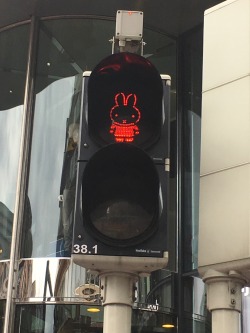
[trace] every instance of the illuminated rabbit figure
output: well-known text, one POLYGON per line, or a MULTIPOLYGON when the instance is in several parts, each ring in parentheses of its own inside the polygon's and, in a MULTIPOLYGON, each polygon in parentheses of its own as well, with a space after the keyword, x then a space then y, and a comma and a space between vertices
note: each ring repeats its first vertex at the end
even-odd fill
POLYGON ((141 114, 140 110, 136 107, 137 98, 135 94, 128 94, 127 96, 123 93, 119 93, 115 95, 115 105, 111 108, 110 113, 110 117, 112 121, 112 124, 110 128, 110 133, 113 134, 116 142, 133 142, 134 136, 139 134, 139 129, 136 123, 140 121, 141 114))

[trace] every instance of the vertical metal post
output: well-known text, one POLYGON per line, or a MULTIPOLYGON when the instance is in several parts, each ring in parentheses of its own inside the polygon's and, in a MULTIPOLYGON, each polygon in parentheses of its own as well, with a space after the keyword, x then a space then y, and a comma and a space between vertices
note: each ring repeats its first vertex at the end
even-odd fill
POLYGON ((132 306, 134 301, 135 293, 135 283, 138 279, 137 275, 130 273, 121 273, 114 272, 110 273, 103 273, 100 275, 101 285, 101 295, 104 307, 104 316, 103 333, 130 333, 131 331, 132 306))
POLYGON ((21 135, 20 152, 18 171, 17 182, 16 196, 14 214, 11 245, 10 258, 10 265, 8 279, 8 285, 6 305, 4 325, 3 333, 12 333, 14 317, 14 310, 13 293, 15 292, 18 269, 18 260, 20 256, 20 248, 21 234, 23 211, 24 213, 25 198, 27 189, 28 169, 31 144, 32 131, 33 113, 34 76, 36 61, 36 54, 38 35, 38 20, 34 15, 31 19, 29 43, 27 65, 26 80, 24 98, 23 114, 21 135))
MULTIPOLYGON (((183 287, 183 250, 182 246, 183 240, 182 215, 182 151, 183 147, 182 138, 183 134, 182 130, 183 120, 183 107, 181 99, 177 95, 176 121, 176 145, 177 149, 176 154, 176 176, 177 180, 176 197, 176 218, 177 224, 176 233, 176 267, 177 271, 176 280, 176 289, 177 317, 178 326, 177 327, 178 333, 182 333, 184 326, 184 319, 183 310, 184 306, 183 287)), ((182 44, 179 40, 178 47, 179 50, 178 55, 178 63, 180 64, 182 61, 182 54, 181 50, 182 44)), ((181 70, 178 74, 178 82, 182 82, 181 70)))

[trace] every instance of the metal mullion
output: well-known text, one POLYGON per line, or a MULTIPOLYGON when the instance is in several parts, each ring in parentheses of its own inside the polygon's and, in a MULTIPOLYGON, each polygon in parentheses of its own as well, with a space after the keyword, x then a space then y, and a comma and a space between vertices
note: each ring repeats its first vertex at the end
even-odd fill
POLYGON ((34 77, 36 65, 36 57, 38 41, 38 37, 39 29, 38 31, 39 19, 33 16, 31 19, 30 28, 29 43, 27 65, 26 80, 24 96, 23 117, 22 122, 21 137, 19 161, 17 181, 16 197, 13 222, 10 257, 10 264, 8 280, 8 285, 6 305, 4 327, 3 333, 8 333, 12 332, 14 319, 14 304, 13 300, 16 287, 18 268, 18 261, 20 257, 21 232, 22 228, 24 208, 28 182, 29 162, 31 147, 33 120, 34 82, 34 77))

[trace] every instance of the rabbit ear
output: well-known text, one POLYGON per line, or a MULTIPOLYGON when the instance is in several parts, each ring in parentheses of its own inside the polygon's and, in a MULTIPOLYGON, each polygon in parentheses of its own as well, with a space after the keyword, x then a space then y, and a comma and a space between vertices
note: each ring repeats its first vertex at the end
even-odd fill
POLYGON ((126 98, 126 105, 131 106, 135 106, 136 104, 137 98, 135 94, 129 94, 126 98))
POLYGON ((115 98, 115 102, 117 106, 120 106, 125 105, 126 101, 126 99, 124 93, 120 93, 116 94, 115 98))

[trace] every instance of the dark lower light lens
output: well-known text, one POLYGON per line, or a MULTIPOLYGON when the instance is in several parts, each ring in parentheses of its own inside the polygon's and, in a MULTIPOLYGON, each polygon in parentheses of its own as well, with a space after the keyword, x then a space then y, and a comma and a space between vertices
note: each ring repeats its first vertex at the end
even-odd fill
POLYGON ((91 213, 91 219, 94 226, 100 233, 110 238, 124 240, 132 238, 137 236, 145 232, 149 227, 153 218, 152 213, 148 212, 145 208, 141 206, 137 203, 126 201, 118 200, 117 202, 113 201, 102 203, 97 209, 91 213))
POLYGON ((120 143, 122 144, 114 144, 101 149, 89 161, 84 171, 82 182, 82 210, 85 226, 92 232, 93 236, 109 244, 113 243, 119 246, 124 246, 127 241, 135 242, 139 242, 150 236, 157 226, 157 221, 159 206, 159 182, 158 175, 153 162, 150 157, 140 149, 129 144, 120 143))

